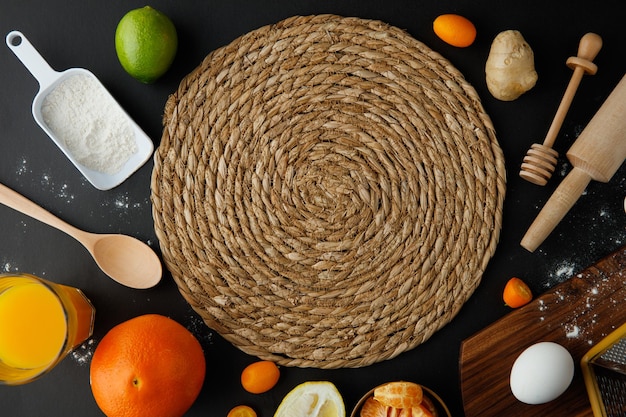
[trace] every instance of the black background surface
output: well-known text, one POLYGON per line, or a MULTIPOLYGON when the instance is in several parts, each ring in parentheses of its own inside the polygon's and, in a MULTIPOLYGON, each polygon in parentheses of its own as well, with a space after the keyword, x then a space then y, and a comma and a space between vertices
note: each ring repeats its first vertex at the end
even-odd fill
MULTIPOLYGON (((436 390, 448 404, 454 416, 463 416, 459 374, 459 348, 463 340, 510 311, 501 301, 502 288, 510 276, 523 277, 538 295, 622 246, 626 238, 624 207, 626 170, 622 167, 608 184, 593 182, 554 232, 534 254, 518 245, 525 231, 557 185, 571 168, 564 154, 626 71, 624 18, 626 10, 622 1, 443 1, 439 0, 263 1, 153 1, 149 4, 170 16, 179 31, 179 52, 171 70, 153 86, 140 84, 125 73, 116 59, 113 34, 118 21, 128 10, 146 5, 136 1, 8 1, 0 4, 0 32, 4 36, 11 30, 21 30, 56 71, 78 66, 92 70, 158 146, 164 102, 185 75, 194 69, 209 52, 252 30, 294 15, 329 13, 381 20, 403 29, 451 61, 477 90, 495 127, 506 160, 507 190, 500 242, 477 290, 453 321, 420 346, 391 360, 358 369, 329 370, 282 368, 282 378, 272 391, 259 395, 248 394, 240 387, 239 378, 242 368, 257 359, 240 352, 205 325, 182 298, 167 271, 158 287, 147 290, 132 290, 109 280, 98 268, 81 245, 68 236, 0 205, 0 272, 26 272, 83 289, 98 309, 93 340, 41 379, 20 387, 0 387, 0 416, 101 416, 89 388, 89 358, 97 343, 112 326, 143 313, 158 313, 170 316, 192 330, 204 345, 207 361, 207 375, 203 391, 186 416, 224 416, 236 404, 252 405, 261 417, 271 417, 283 396, 298 383, 310 380, 328 380, 335 383, 343 395, 348 413, 363 392, 388 380, 413 380, 436 390), (542 142, 572 73, 564 64, 567 58, 576 54, 579 38, 588 31, 601 34, 605 45, 595 61, 599 68, 597 75, 584 78, 554 147, 562 154, 553 179, 543 188, 518 178, 520 162, 531 144, 542 142), (533 49, 539 79, 535 88, 514 102, 501 102, 491 97, 485 85, 484 66, 494 35, 506 29, 519 29, 533 49), (479 29, 476 41, 470 48, 454 48, 442 42, 432 32, 432 20, 442 13, 459 13, 471 19, 479 29)), ((0 48, 0 181, 75 226, 91 232, 130 234, 158 249, 151 216, 150 191, 151 160, 122 185, 110 191, 98 191, 90 185, 39 128, 31 116, 31 103, 39 88, 35 79, 6 46, 0 48)))

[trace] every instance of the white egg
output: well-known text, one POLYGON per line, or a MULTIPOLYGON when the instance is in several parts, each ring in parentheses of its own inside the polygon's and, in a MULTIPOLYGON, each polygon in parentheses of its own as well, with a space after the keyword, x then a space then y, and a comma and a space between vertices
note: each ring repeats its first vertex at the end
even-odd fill
POLYGON ((530 346, 519 355, 512 367, 510 377, 510 385, 513 395, 520 401, 527 404, 543 404, 555 399, 565 392, 571 383, 574 375, 574 362, 570 353, 562 346, 553 342, 541 342, 530 346))

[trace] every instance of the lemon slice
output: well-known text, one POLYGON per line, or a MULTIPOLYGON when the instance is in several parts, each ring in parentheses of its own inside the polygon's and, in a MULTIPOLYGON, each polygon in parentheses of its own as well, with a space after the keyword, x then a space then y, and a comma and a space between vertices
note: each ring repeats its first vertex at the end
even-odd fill
POLYGON ((345 406, 341 395, 333 383, 325 381, 304 382, 293 389, 284 397, 274 415, 274 417, 345 417, 345 406))

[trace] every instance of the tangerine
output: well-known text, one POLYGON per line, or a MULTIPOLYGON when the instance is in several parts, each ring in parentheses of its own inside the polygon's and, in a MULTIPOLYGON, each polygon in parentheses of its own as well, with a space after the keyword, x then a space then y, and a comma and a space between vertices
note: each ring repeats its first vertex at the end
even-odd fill
POLYGON ((437 17, 433 23, 433 29, 436 35, 445 42, 456 47, 468 47, 474 42, 477 32, 473 23, 468 19, 462 16, 454 14, 445 14, 437 17))
POLYGON ((436 412, 433 407, 430 406, 424 403, 423 403, 419 405, 418 406, 411 409, 411 417, 432 417, 436 416, 436 412))
POLYGON ((513 277, 507 282, 503 291, 503 300, 508 307, 517 308, 528 304, 533 298, 532 292, 526 283, 519 278, 513 277))
POLYGON ((375 388, 374 393, 374 398, 386 406, 400 409, 407 408, 409 409, 417 406, 422 402, 423 396, 423 391, 421 386, 413 382, 399 381, 397 382, 391 382, 375 388))
POLYGON ((258 361, 249 365, 242 371, 241 378, 241 384, 245 390, 251 393, 258 394, 266 392, 275 386, 280 376, 280 372, 276 364, 271 361, 258 361))
POLYGON ((368 397, 361 409, 359 416, 362 417, 388 417, 387 409, 389 408, 382 404, 373 397, 368 397))
POLYGON ((97 404, 107 417, 137 417, 141 416, 162 417, 181 417, 192 405, 200 392, 205 378, 206 366, 204 354, 200 344, 193 334, 176 321, 158 314, 148 314, 133 318, 114 327, 106 334, 95 349, 90 366, 90 380, 92 392, 97 404))
POLYGON ((227 417, 257 417, 257 415, 255 411, 250 407, 245 405, 239 405, 231 409, 227 415, 227 417))

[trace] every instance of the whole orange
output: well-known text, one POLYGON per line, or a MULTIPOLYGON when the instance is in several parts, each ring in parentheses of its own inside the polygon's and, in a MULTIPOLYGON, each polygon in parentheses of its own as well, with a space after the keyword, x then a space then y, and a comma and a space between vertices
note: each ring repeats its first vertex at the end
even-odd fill
POLYGON ((200 392, 205 378, 206 366, 203 350, 195 336, 179 323, 162 315, 148 314, 133 318, 114 327, 106 334, 95 349, 90 366, 90 380, 92 392, 97 404, 107 417, 181 417, 192 405, 200 392))

